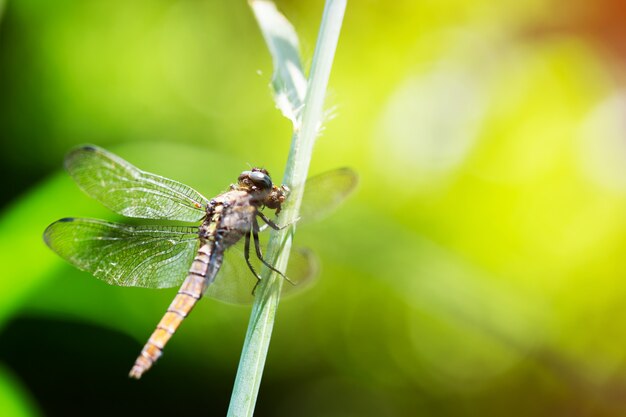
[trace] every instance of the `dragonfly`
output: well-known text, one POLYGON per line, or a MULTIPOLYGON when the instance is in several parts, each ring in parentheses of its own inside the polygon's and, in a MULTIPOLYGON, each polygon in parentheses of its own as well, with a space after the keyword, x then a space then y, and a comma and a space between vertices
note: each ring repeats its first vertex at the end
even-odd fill
MULTIPOLYGON (((250 301, 261 278, 250 259, 251 244, 256 256, 263 265, 291 282, 290 278, 264 259, 258 234, 268 227, 277 230, 284 228, 266 215, 262 210, 267 209, 278 216, 291 190, 285 185, 274 185, 267 170, 258 167, 241 172, 236 183, 210 200, 192 188, 176 181, 141 170, 118 156, 94 145, 85 145, 72 150, 65 158, 65 168, 76 183, 85 193, 116 213, 129 218, 170 220, 197 225, 134 225, 87 218, 63 218, 49 225, 44 233, 44 242, 56 253, 71 264, 112 285, 148 288, 168 288, 180 286, 175 297, 138 356, 129 374, 131 378, 139 379, 159 359, 165 346, 199 300, 205 295, 227 302, 250 301), (230 249, 242 257, 249 271, 244 278, 240 261, 228 256, 230 249), (256 280, 250 281, 250 272, 256 280), (243 251, 239 248, 243 239, 243 251)), ((316 219, 328 214, 352 193, 358 182, 357 174, 347 167, 310 178, 305 184, 301 213, 301 219, 316 219)), ((315 274, 309 258, 301 257, 300 276, 305 280, 315 274)))

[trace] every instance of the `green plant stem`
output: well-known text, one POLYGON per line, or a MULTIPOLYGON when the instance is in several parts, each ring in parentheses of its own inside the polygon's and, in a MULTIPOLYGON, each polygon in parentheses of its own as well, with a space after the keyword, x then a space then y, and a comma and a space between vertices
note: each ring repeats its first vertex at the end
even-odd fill
MULTIPOLYGON (((307 177, 314 144, 323 121, 324 111, 323 105, 333 60, 346 7, 346 0, 327 0, 323 15, 309 78, 307 92, 301 116, 302 121, 300 130, 294 132, 290 151, 286 165, 283 183, 291 187, 293 191, 286 203, 281 216, 283 223, 293 221, 297 218, 304 189, 303 185, 307 177)), ((253 415, 263 370, 269 345, 283 280, 266 268, 262 272, 263 280, 257 291, 242 352, 228 412, 229 417, 245 417, 253 415)), ((272 233, 267 252, 267 258, 279 270, 286 270, 295 225, 286 229, 272 233)))

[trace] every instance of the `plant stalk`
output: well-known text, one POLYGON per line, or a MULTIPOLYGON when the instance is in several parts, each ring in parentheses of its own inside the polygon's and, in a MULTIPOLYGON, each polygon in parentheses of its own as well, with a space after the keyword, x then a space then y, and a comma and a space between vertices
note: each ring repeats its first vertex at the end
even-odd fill
MULTIPOLYGON (((293 190, 286 202, 281 216, 283 224, 292 222, 297 219, 312 154, 313 147, 323 121, 325 96, 346 6, 346 0, 327 0, 325 6, 308 81, 307 91, 301 115, 301 128, 293 133, 291 146, 284 173, 283 182, 293 190)), ((262 272, 262 282, 258 287, 242 352, 228 412, 228 417, 249 417, 253 415, 257 398, 283 282, 281 278, 265 267, 262 272)), ((272 231, 266 257, 278 270, 286 271, 295 225, 280 231, 272 231)))

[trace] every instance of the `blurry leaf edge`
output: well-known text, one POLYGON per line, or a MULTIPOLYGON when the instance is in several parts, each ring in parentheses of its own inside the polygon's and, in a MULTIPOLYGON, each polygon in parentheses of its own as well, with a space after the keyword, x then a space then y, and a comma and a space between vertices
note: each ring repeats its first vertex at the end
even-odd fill
POLYGON ((265 0, 250 0, 249 4, 254 14, 272 57, 273 65, 272 87, 274 92, 274 99, 277 107, 285 117, 292 121, 295 131, 300 128, 300 113, 302 109, 307 89, 307 81, 303 69, 300 57, 298 37, 292 24, 278 10, 273 2, 265 0))

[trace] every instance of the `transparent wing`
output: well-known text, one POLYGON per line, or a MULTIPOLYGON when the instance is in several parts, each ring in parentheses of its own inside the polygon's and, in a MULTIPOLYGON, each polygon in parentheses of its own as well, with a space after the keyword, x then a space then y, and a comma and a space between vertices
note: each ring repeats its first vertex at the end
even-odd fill
POLYGON ((187 222, 197 222, 205 215, 206 198, 188 186, 163 177, 142 171, 119 157, 95 146, 83 146, 72 151, 66 156, 65 166, 68 171, 80 188, 90 196, 101 202, 106 207, 126 217, 177 220, 187 222))
MULTIPOLYGON (((239 304, 251 304, 254 300, 252 292, 257 280, 248 267, 245 261, 242 242, 230 248, 227 249, 221 269, 217 275, 215 280, 207 289, 204 295, 228 303, 239 304)), ((290 296, 310 287, 318 273, 319 269, 318 262, 311 251, 299 249, 292 249, 286 274, 296 285, 285 282, 282 288, 282 297, 290 296)), ((261 266, 257 259, 252 247, 250 257, 257 272, 261 272, 261 266)))
POLYGON ((318 221, 332 213, 355 190, 358 183, 358 176, 355 171, 349 168, 339 168, 312 177, 306 180, 300 213, 301 222, 305 222, 318 221))
POLYGON ((180 285, 186 276, 198 246, 198 232, 196 227, 176 226, 132 226, 92 219, 66 218, 52 224, 44 231, 44 239, 47 245, 60 256, 81 270, 88 271, 98 278, 112 285, 152 288, 166 288, 180 285))

